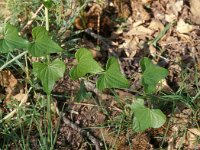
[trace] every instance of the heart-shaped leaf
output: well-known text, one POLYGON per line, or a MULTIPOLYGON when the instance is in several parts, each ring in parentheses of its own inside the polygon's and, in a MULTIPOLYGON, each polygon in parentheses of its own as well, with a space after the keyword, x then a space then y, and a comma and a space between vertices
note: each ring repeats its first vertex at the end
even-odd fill
POLYGON ((143 73, 142 76, 142 84, 144 87, 144 89, 147 94, 151 94, 156 91, 156 87, 159 81, 160 81, 166 77, 167 77, 168 73, 168 70, 164 68, 158 66, 152 63, 148 58, 144 57, 140 62, 140 65, 143 73))
POLYGON ((70 75, 73 80, 74 78, 74 80, 84 76, 89 73, 94 74, 98 73, 103 71, 103 70, 100 66, 93 58, 92 53, 88 50, 84 48, 82 48, 78 50, 75 54, 75 58, 77 59, 78 63, 77 65, 70 70, 70 75))
POLYGON ((44 91, 48 94, 50 94, 56 81, 60 78, 63 77, 65 70, 65 65, 62 61, 58 60, 54 60, 52 63, 48 64, 44 63, 36 62, 33 63, 33 71, 37 77, 41 80, 43 87, 44 91))
POLYGON ((32 30, 32 34, 34 41, 29 45, 28 50, 31 55, 35 57, 39 57, 48 55, 48 54, 60 52, 62 51, 62 48, 56 43, 48 36, 48 33, 44 27, 36 27, 32 30))
POLYGON ((100 90, 102 90, 106 88, 128 88, 130 86, 129 82, 121 72, 120 70, 120 66, 117 59, 114 57, 112 57, 108 59, 106 66, 106 71, 98 78, 97 83, 97 88, 100 90))
POLYGON ((12 25, 7 23, 4 28, 3 32, 2 39, 0 39, 0 53, 5 53, 12 52, 14 49, 19 48, 26 48, 28 46, 29 42, 18 35, 18 32, 16 27, 12 25))
POLYGON ((140 132, 145 130, 149 128, 158 128, 162 126, 166 121, 166 117, 161 110, 157 109, 150 109, 144 106, 144 100, 142 99, 138 99, 130 106, 132 111, 134 114, 133 124, 133 128, 136 132, 140 132))

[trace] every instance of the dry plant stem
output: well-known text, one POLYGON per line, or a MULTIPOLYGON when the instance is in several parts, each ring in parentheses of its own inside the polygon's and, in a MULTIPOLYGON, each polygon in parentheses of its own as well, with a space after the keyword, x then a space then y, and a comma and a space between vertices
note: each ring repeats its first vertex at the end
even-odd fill
POLYGON ((95 145, 95 149, 97 150, 101 150, 100 145, 102 145, 102 144, 98 139, 93 136, 87 131, 82 129, 72 122, 67 118, 64 116, 63 115, 63 119, 64 123, 71 127, 73 129, 77 131, 83 135, 86 135, 89 140, 95 145))
POLYGON ((44 6, 43 3, 36 11, 33 15, 31 19, 31 20, 28 21, 26 25, 25 25, 21 31, 23 33, 32 23, 37 16, 37 15, 44 6))

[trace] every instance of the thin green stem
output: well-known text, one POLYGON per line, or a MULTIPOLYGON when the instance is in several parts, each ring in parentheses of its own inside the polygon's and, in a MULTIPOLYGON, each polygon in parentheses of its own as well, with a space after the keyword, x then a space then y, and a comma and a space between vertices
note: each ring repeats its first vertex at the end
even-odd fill
POLYGON ((0 71, 7 67, 8 65, 14 61, 15 61, 24 55, 28 53, 28 51, 24 51, 24 52, 15 57, 9 61, 5 63, 5 64, 0 67, 0 71))

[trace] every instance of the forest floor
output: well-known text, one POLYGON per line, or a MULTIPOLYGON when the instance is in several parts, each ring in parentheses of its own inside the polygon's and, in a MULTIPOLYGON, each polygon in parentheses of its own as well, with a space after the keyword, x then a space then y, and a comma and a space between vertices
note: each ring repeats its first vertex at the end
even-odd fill
MULTIPOLYGON (((55 38, 64 50, 62 58, 66 64, 66 72, 64 77, 58 81, 54 87, 52 94, 52 110, 53 134, 56 132, 57 137, 55 142, 54 149, 61 150, 81 150, 96 149, 137 150, 166 149, 170 150, 177 149, 200 149, 200 111, 199 107, 200 93, 200 15, 200 0, 161 0, 106 0, 103 2, 88 2, 82 9, 82 16, 86 20, 86 24, 82 23, 81 13, 75 17, 69 29, 69 21, 75 13, 73 10, 77 5, 72 1, 70 9, 66 8, 66 0, 61 3, 55 8, 59 8, 63 25, 59 25, 55 24, 57 9, 49 10, 50 22, 50 31, 55 38), (160 128, 151 128, 139 133, 133 131, 131 118, 125 115, 127 113, 126 105, 131 103, 135 98, 144 96, 144 89, 141 84, 141 68, 139 62, 143 57, 147 57, 151 59, 153 63, 168 70, 169 74, 163 82, 162 89, 153 95, 154 107, 162 110, 167 117, 166 123, 160 128), (75 63, 74 52, 81 47, 87 48, 92 52, 94 59, 104 65, 110 56, 114 56, 118 57, 122 71, 131 84, 130 89, 123 89, 107 90, 103 92, 99 92, 95 86, 94 78, 76 80, 72 80, 69 76, 69 72, 75 63), (81 84, 84 84, 86 94, 89 94, 88 98, 81 99, 77 98, 81 84), (65 117, 60 117, 58 112, 62 112, 65 117)), ((26 112, 22 112, 12 118, 10 123, 0 125, 0 149, 44 149, 38 139, 42 137, 39 128, 42 128, 42 124, 39 120, 45 120, 46 118, 40 114, 38 118, 39 125, 34 120, 29 118, 25 124, 19 122, 26 122, 23 120, 16 120, 26 112), (27 136, 29 144, 25 144, 27 141, 27 136)), ((23 91, 27 86, 24 81, 24 74, 18 72, 15 64, 0 73, 0 116, 4 117, 12 111, 15 104, 11 105, 7 104, 12 95, 15 99, 24 95, 23 91), (12 92, 8 92, 8 87, 13 87, 12 92)), ((38 24, 42 16, 39 12, 27 28, 24 28, 30 18, 29 14, 18 13, 16 18, 11 10, 5 8, 2 0, 2 18, 7 19, 12 23, 18 25, 22 34, 31 39, 30 34, 33 25, 38 24)), ((39 100, 35 93, 31 93, 26 103, 23 107, 27 112, 34 108, 34 112, 41 113, 40 107, 44 102, 39 100)), ((41 5, 36 5, 33 10, 26 10, 33 15, 41 5)), ((36 93, 45 94, 36 90, 36 93)), ((4 60, 3 55, 0 59, 4 60)))

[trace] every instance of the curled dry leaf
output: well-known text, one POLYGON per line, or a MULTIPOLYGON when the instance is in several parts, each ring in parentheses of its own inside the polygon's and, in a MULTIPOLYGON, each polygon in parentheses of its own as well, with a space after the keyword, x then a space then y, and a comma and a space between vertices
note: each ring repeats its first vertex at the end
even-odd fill
POLYGON ((194 28, 194 26, 187 23, 185 23, 183 19, 180 19, 177 24, 177 26, 176 30, 180 33, 187 33, 191 32, 194 28))

